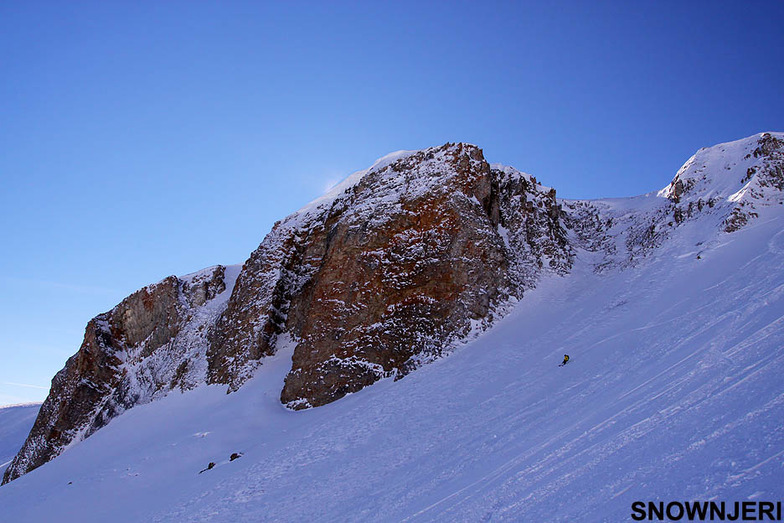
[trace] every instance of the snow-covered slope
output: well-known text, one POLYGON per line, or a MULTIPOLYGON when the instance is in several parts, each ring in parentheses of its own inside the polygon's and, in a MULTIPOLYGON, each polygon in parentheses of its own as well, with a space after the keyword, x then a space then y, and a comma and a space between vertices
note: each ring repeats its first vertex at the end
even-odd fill
MULTIPOLYGON (((293 412, 280 405, 279 392, 290 366, 293 343, 282 342, 276 355, 266 359, 255 377, 230 396, 225 385, 206 386, 131 409, 55 460, 0 488, 0 512, 10 521, 47 521, 65 514, 82 521, 626 521, 636 500, 779 500, 784 479, 784 206, 768 199, 755 207, 755 216, 736 232, 725 232, 720 202, 678 222, 673 215, 689 194, 675 203, 664 193, 626 199, 564 203, 577 256, 569 275, 549 274, 497 325, 474 341, 397 382, 389 379, 317 409, 293 412), (566 367, 557 367, 566 352, 573 358, 566 367), (218 465, 200 474, 212 461, 218 465)), ((712 180, 728 185, 736 172, 726 169, 712 180)), ((723 191, 722 202, 737 192, 723 191)))
POLYGON ((691 217, 697 212, 716 207, 718 214, 729 208, 729 214, 725 216, 722 224, 726 232, 736 231, 759 214, 757 209, 784 203, 784 133, 761 133, 749 138, 701 149, 683 165, 670 185, 657 194, 679 203, 679 211, 675 217, 678 221, 691 217))
POLYGON ((22 446, 34 422, 40 406, 37 402, 32 404, 14 405, 0 408, 0 476, 22 446))

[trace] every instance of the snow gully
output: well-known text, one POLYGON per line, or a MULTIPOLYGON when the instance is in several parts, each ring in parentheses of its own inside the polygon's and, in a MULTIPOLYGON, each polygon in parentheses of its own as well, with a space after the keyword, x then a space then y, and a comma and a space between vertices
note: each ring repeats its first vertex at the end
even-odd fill
POLYGON ((631 517, 634 521, 653 520, 663 521, 666 519, 672 521, 689 520, 687 521, 782 521, 782 501, 774 502, 763 501, 725 502, 704 501, 684 502, 650 502, 634 501, 631 506, 632 510, 631 517))

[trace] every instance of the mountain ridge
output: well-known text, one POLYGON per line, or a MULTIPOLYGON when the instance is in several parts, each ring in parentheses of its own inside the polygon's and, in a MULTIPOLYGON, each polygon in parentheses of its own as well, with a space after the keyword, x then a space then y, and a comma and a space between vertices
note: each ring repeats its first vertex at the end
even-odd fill
POLYGON ((158 522, 316 520, 345 521, 621 521, 629 518, 631 502, 653 500, 775 501, 781 495, 784 399, 781 375, 784 370, 784 217, 778 207, 767 207, 748 226, 729 234, 700 219, 684 221, 653 255, 639 259, 633 268, 611 267, 597 274, 594 263, 603 254, 580 250, 570 274, 545 276, 507 315, 474 340, 397 382, 391 377, 325 406, 294 412, 281 405, 278 395, 290 367, 294 346, 280 347, 244 386, 228 396, 224 385, 203 386, 131 409, 52 462, 0 488, 4 518, 20 523, 55 520, 64 513, 81 521, 158 522), (559 369, 564 352, 572 355, 572 363, 559 369), (213 461, 217 467, 199 475, 213 461))
POLYGON ((568 274, 578 250, 593 258, 594 272, 637 266, 684 222, 709 215, 726 234, 739 230, 759 216, 760 208, 781 203, 784 134, 763 133, 696 152, 665 189, 635 198, 604 200, 561 200, 534 178, 513 168, 489 164, 477 146, 452 143, 419 151, 403 151, 383 157, 370 168, 350 176, 329 193, 278 223, 241 269, 216 266, 183 278, 170 277, 136 292, 110 312, 91 320, 82 349, 57 377, 27 442, 4 476, 4 483, 52 459, 126 410, 179 388, 184 391, 204 383, 227 384, 232 392, 247 382, 266 357, 275 354, 277 341, 296 344, 291 367, 280 400, 294 409, 325 404, 389 376, 400 377, 492 325, 495 316, 502 316, 545 274, 568 274), (730 148, 735 164, 720 171, 726 181, 742 172, 741 189, 728 194, 703 185, 701 156, 730 148), (344 329, 362 309, 371 311, 349 329, 344 329), (353 287, 358 281, 370 287, 364 294, 353 287), (320 310, 313 311, 312 303, 334 303, 320 310), (477 275, 469 283, 461 280, 467 274, 477 275), (381 320, 389 323, 367 332, 381 320), (396 294, 378 299, 392 288, 396 294))

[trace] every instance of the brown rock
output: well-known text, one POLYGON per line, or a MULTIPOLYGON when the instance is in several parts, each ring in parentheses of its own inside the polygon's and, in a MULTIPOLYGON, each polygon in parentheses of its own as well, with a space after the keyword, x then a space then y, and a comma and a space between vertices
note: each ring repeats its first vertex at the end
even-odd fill
POLYGON ((54 458, 68 445, 86 437, 125 410, 177 388, 185 389, 206 382, 228 384, 231 392, 249 379, 264 356, 277 352, 284 340, 294 345, 292 365, 280 398, 293 409, 326 404, 388 376, 402 377, 476 331, 487 327, 512 298, 521 298, 523 290, 533 286, 542 270, 565 273, 573 257, 560 221, 562 212, 553 190, 541 186, 530 177, 509 168, 491 169, 479 148, 464 144, 445 144, 376 166, 337 197, 311 206, 278 223, 244 265, 234 286, 229 286, 225 267, 216 267, 182 279, 171 277, 134 293, 115 308, 89 322, 83 345, 54 379, 52 390, 24 447, 4 475, 6 482, 54 458))
POLYGON ((297 342, 292 366, 280 398, 293 408, 323 405, 387 376, 401 377, 470 333, 472 326, 492 320, 494 308, 532 283, 543 266, 565 272, 571 262, 564 233, 558 222, 559 211, 553 190, 542 191, 518 172, 491 170, 477 146, 449 144, 419 152, 366 174, 361 181, 327 205, 279 222, 246 264, 209 350, 210 380, 237 388, 248 378, 260 357, 275 352, 278 337, 285 332, 297 342), (508 227, 506 244, 498 226, 508 227), (516 259, 516 248, 525 254, 525 260, 516 259), (529 199, 530 206, 522 212, 520 203, 529 199))
MULTIPOLYGON (((51 390, 22 449, 4 474, 3 484, 55 458, 69 445, 90 435, 128 408, 148 401, 157 393, 179 386, 186 388, 191 377, 181 366, 185 359, 173 344, 186 326, 192 327, 192 311, 224 290, 224 267, 217 266, 186 282, 172 276, 134 293, 109 312, 99 315, 88 323, 83 342, 78 352, 68 360, 64 368, 53 378, 51 390)), ((180 348, 187 347, 189 339, 180 339, 180 348)))

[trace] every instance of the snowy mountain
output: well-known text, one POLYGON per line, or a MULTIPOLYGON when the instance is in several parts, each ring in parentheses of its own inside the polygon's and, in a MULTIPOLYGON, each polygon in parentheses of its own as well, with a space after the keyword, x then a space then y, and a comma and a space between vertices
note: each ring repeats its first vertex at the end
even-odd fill
POLYGON ((103 419, 105 425, 79 444, 83 431, 58 458, 0 488, 0 506, 12 521, 42 521, 64 513, 85 521, 224 521, 305 520, 350 521, 570 521, 627 520, 633 500, 778 500, 784 483, 784 322, 784 134, 766 133, 697 152, 664 190, 633 198, 589 201, 555 200, 555 192, 511 168, 487 164, 478 148, 459 144, 399 155, 355 176, 339 190, 278 224, 232 282, 189 302, 187 279, 171 280, 166 296, 175 296, 180 323, 216 326, 163 330, 162 323, 137 331, 127 311, 157 310, 152 289, 108 313, 107 346, 123 339, 121 381, 137 375, 131 396, 108 391, 105 397, 138 397, 103 419), (388 298, 407 305, 444 288, 426 284, 442 274, 448 291, 427 308, 391 317, 384 331, 415 328, 417 348, 399 357, 398 334, 383 338, 372 320, 389 309, 388 298), (341 325, 352 325, 337 340, 322 336, 341 325), (182 336, 205 332, 189 346, 183 351, 182 336), (181 361, 189 361, 188 377, 175 379, 181 361), (367 338, 391 350, 368 350, 367 338), (163 345, 145 349, 155 336, 163 345), (573 360, 559 369, 564 352, 573 360), (132 343, 130 332, 147 335, 132 343), (367 295, 352 287, 370 285, 367 295), (371 297, 389 287, 390 296, 371 297), (346 343, 353 353, 337 352, 346 343), (427 324, 417 314, 438 320, 427 324))
POLYGON ((243 385, 267 357, 293 342, 292 365, 280 394, 282 402, 294 410, 324 405, 391 375, 398 379, 490 325, 495 317, 503 314, 543 273, 567 273, 573 258, 560 217, 555 191, 512 169, 493 169, 474 145, 448 144, 439 147, 385 157, 367 170, 353 175, 333 192, 278 223, 241 268, 216 266, 182 278, 171 276, 132 295, 88 324, 83 345, 54 379, 50 393, 25 445, 4 476, 5 483, 47 462, 102 427, 122 412, 176 390, 187 390, 206 383, 227 384, 232 393, 243 385))

